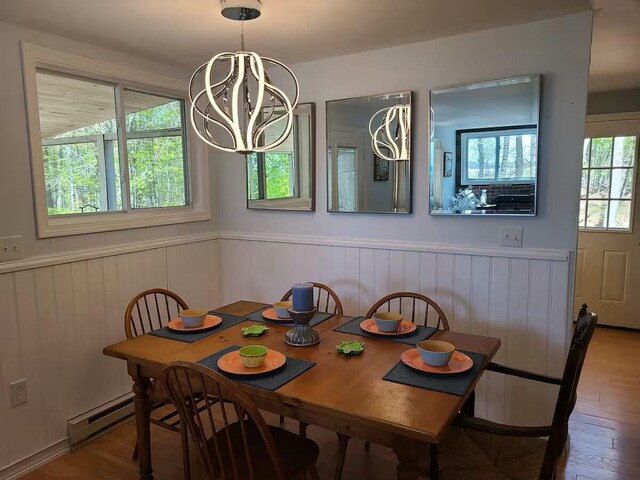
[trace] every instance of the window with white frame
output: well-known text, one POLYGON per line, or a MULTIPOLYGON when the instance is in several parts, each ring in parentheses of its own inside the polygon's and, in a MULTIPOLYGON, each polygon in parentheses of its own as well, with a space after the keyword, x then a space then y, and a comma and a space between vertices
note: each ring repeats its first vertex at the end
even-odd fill
POLYGON ((579 219, 579 226, 580 230, 623 231, 631 231, 632 225, 632 210, 634 190, 634 177, 638 138, 634 136, 611 136, 585 139, 583 153, 581 193, 579 219))
POLYGON ((479 185, 499 183, 531 183, 535 182, 537 166, 537 129, 534 125, 533 126, 504 127, 492 129, 478 129, 460 130, 456 131, 460 155, 461 181, 463 185, 479 185))
MULTIPOLYGON (((204 162, 191 160, 185 116, 185 95, 180 91, 162 85, 163 77, 147 76, 154 81, 147 84, 139 82, 147 75, 130 69, 32 46, 23 47, 25 83, 29 119, 32 165, 38 227, 38 235, 42 237, 101 231, 210 219, 205 195, 208 191, 202 177, 205 172, 204 162)), ((172 88, 178 81, 166 80, 172 88)))

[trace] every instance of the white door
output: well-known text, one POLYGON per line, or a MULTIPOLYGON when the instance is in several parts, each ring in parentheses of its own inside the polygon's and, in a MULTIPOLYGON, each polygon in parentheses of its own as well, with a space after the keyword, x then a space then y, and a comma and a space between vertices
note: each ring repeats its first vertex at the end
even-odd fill
POLYGON ((640 328, 640 203, 638 199, 638 141, 640 133, 640 114, 612 115, 587 117, 586 133, 583 161, 578 243, 576 262, 575 310, 584 302, 597 313, 601 324, 636 328, 640 328))
POLYGON ((328 158, 330 162, 329 175, 329 182, 331 186, 330 211, 352 212, 360 210, 363 204, 362 191, 363 186, 359 180, 358 175, 364 160, 364 138, 363 134, 347 132, 330 132, 329 139, 328 158))

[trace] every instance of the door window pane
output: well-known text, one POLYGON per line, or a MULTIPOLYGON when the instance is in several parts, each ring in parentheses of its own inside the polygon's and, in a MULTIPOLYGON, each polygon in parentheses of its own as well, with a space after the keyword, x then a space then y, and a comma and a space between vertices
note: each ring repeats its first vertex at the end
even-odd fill
POLYGON ((612 169, 611 190, 610 198, 619 198, 630 199, 631 197, 633 182, 633 169, 612 169))
POLYGON ((609 193, 611 170, 607 169, 591 169, 590 173, 588 195, 589 198, 609 198, 609 193))
POLYGON ((607 225, 608 205, 608 201, 591 200, 587 202, 586 227, 595 228, 605 228, 607 225))
POLYGON ((611 229, 632 231, 632 218, 631 214, 634 191, 635 161, 637 145, 637 137, 627 136, 619 137, 605 137, 585 139, 583 154, 583 166, 581 184, 579 222, 579 228, 584 229, 607 230, 611 229))
POLYGON ((613 159, 613 167, 626 166, 633 166, 635 157, 636 141, 636 137, 626 136, 628 137, 616 137, 614 142, 613 159))
POLYGON ((590 143, 590 139, 585 139, 583 147, 583 168, 588 168, 589 166, 590 143))
POLYGON ((631 223, 631 202, 627 200, 611 200, 609 210, 609 218, 608 225, 610 229, 630 229, 631 223))
POLYGON ((593 138, 591 141, 591 155, 590 168, 607 167, 611 166, 613 138, 593 138))

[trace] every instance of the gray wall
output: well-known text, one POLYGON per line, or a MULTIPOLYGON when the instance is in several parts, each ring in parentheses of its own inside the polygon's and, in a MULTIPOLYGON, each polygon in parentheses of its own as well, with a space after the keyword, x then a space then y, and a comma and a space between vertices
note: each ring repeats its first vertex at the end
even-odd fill
MULTIPOLYGON (((0 22, 0 106, 0 144, 2 148, 0 155, 0 236, 22 235, 24 239, 25 256, 48 255, 82 249, 153 240, 165 237, 203 233, 216 230, 216 213, 214 208, 212 221, 189 223, 102 233, 53 238, 40 240, 36 239, 29 151, 20 51, 20 41, 102 60, 169 77, 188 80, 190 72, 124 54, 46 34, 14 25, 0 22)), ((211 184, 215 176, 215 165, 211 165, 211 184)), ((215 202, 215 190, 212 188, 212 202, 215 202)))
POLYGON ((219 195, 226 200, 220 212, 220 230, 247 232, 332 236, 342 238, 369 238, 441 243, 446 244, 499 246, 499 227, 524 226, 524 246, 531 248, 559 248, 572 250, 576 249, 581 146, 583 141, 591 35, 591 12, 543 21, 468 34, 397 47, 291 65, 301 84, 301 101, 314 101, 317 105, 317 211, 311 214, 247 211, 244 207, 244 191, 238 187, 244 180, 244 165, 231 154, 215 154, 220 174, 219 195), (530 219, 445 218, 428 216, 428 93, 429 89, 541 72, 543 79, 540 149, 539 216, 530 219), (329 214, 326 210, 326 173, 325 100, 407 90, 414 91, 413 159, 414 215, 329 214))

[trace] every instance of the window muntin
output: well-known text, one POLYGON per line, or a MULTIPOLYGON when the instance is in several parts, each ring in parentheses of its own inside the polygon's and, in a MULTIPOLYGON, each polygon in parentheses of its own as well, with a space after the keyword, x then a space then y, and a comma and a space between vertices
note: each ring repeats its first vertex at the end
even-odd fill
POLYGON ((465 185, 482 185, 490 183, 535 183, 537 167, 537 130, 534 126, 521 127, 459 131, 461 162, 461 183, 465 185))
POLYGON ((142 208, 175 207, 189 205, 189 189, 184 121, 184 100, 128 90, 119 84, 111 84, 83 77, 74 77, 46 70, 37 69, 36 76, 48 217, 112 211, 124 211, 142 208), (117 108, 121 97, 126 115, 117 108), (121 132, 117 125, 127 125, 121 132), (120 175, 128 170, 129 176, 120 175))
POLYGON ((635 165, 638 139, 634 136, 619 136, 615 137, 597 137, 584 139, 581 190, 580 196, 579 225, 580 230, 623 231, 632 231, 632 206, 634 190, 635 165))

